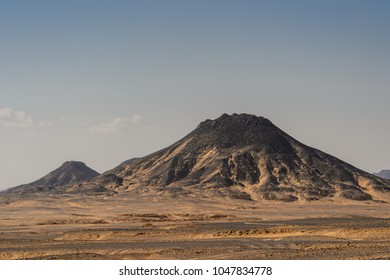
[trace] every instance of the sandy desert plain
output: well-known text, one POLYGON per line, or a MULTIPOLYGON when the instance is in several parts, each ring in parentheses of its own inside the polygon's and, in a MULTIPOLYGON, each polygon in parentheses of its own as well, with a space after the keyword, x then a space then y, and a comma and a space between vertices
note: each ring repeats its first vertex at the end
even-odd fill
POLYGON ((0 259, 7 259, 163 259, 390 259, 390 207, 389 203, 373 202, 335 201, 295 203, 272 202, 262 203, 236 199, 204 200, 178 199, 174 201, 155 196, 132 197, 128 195, 120 195, 108 197, 77 197, 72 195, 60 197, 39 197, 13 200, 2 197, 0 201, 0 259))

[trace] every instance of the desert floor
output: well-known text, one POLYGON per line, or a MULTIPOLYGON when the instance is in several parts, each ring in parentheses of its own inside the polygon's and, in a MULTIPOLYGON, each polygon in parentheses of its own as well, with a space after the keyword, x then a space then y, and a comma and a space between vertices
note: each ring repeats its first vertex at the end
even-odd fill
POLYGON ((127 196, 105 197, 63 197, 59 198, 9 199, 0 197, 0 259, 390 259, 390 204, 376 202, 342 203, 263 203, 237 200, 199 201, 188 199, 165 200, 154 197, 132 198, 127 196))

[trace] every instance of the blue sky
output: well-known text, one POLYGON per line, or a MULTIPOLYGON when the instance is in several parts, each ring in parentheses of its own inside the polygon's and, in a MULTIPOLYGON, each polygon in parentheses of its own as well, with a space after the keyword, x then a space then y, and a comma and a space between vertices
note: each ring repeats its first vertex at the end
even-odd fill
POLYGON ((172 143, 194 129, 198 123, 208 118, 215 118, 223 113, 244 112, 265 116, 296 139, 334 155, 360 168, 371 172, 390 167, 389 131, 388 127, 390 96, 390 1, 384 1, 176 1, 82 1, 0 1, 0 188, 9 187, 34 180, 68 160, 82 160, 101 173, 132 157, 145 155, 172 143))

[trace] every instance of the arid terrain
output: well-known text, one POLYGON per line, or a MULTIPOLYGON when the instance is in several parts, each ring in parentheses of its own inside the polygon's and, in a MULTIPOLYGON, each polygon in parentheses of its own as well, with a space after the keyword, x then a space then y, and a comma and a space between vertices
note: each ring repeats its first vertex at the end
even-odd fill
POLYGON ((277 202, 262 204, 241 200, 192 200, 172 201, 155 197, 133 198, 126 196, 104 197, 79 197, 69 196, 60 198, 36 198, 32 200, 25 199, 12 201, 2 198, 0 204, 0 259, 390 259, 390 206, 386 203, 369 202, 331 203, 315 202, 302 204, 277 202))
POLYGON ((390 180, 374 176, 322 151, 307 146, 288 135, 267 119, 247 114, 224 115, 215 120, 206 120, 188 135, 166 148, 141 158, 130 159, 101 175, 82 162, 68 161, 37 181, 12 188, 0 194, 0 259, 390 259, 390 180))

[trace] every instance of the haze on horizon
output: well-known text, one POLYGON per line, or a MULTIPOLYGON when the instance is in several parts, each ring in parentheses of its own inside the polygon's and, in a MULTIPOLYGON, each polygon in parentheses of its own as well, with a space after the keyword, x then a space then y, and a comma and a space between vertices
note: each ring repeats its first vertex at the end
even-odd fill
POLYGON ((144 156, 169 145, 183 137, 205 119, 215 119, 223 113, 248 113, 269 118, 273 123, 301 142, 333 155, 368 172, 376 172, 390 167, 389 131, 390 78, 390 3, 386 1, 331 1, 166 1, 89 1, 39 1, 0 1, 0 189, 34 181, 69 160, 80 160, 99 172, 103 172, 132 157, 144 156))

